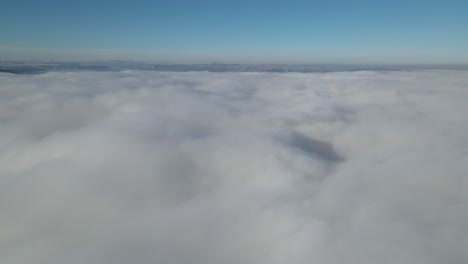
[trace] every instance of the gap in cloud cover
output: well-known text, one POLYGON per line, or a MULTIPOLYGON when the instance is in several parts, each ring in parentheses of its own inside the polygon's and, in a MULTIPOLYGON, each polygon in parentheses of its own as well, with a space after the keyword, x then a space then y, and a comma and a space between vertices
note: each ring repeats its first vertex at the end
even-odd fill
POLYGON ((468 259, 468 198, 466 173, 468 169, 468 119, 462 114, 467 112, 468 76, 467 71, 372 71, 313 73, 260 73, 160 72, 127 70, 116 72, 50 72, 34 75, 0 74, 0 231, 0 261, 7 263, 71 263, 243 263, 360 263, 465 263, 468 259))

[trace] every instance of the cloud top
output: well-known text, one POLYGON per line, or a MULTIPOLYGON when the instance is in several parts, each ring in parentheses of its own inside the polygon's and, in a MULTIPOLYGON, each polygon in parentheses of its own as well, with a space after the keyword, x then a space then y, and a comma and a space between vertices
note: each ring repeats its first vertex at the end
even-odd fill
POLYGON ((30 263, 71 264, 94 263, 233 263, 330 263, 465 263, 468 259, 468 198, 466 173, 468 169, 468 118, 464 115, 468 110, 467 71, 450 71, 295 73, 236 73, 123 71, 119 72, 53 72, 37 75, 18 75, 0 73, 0 222, 0 259, 6 263, 23 264, 30 263))

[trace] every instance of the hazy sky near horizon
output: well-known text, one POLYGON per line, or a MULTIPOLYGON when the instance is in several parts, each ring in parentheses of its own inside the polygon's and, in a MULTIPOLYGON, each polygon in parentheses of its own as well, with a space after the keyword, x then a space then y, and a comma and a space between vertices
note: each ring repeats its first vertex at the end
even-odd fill
POLYGON ((294 0, 290 1, 230 0, 189 1, 185 0, 163 1, 137 0, 132 1, 108 0, 57 1, 8 0, 3 2, 0 11, 0 59, 90 60, 103 59, 128 59, 161 62, 192 63, 221 62, 244 63, 468 63, 468 35, 466 29, 468 22, 468 1, 459 0, 437 1, 433 0, 393 1, 346 0, 312 1, 294 0))

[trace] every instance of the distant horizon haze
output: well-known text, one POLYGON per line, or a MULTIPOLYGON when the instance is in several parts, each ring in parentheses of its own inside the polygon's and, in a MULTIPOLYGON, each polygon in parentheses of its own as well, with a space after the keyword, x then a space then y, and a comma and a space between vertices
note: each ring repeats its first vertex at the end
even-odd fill
POLYGON ((367 65, 371 64, 380 65, 412 65, 457 64, 468 65, 468 60, 461 56, 455 56, 451 57, 447 56, 431 57, 416 52, 405 54, 400 54, 386 55, 380 54, 376 55, 359 53, 343 54, 318 54, 316 55, 304 53, 301 55, 293 52, 281 54, 270 54, 263 52, 253 53, 235 53, 234 51, 229 54, 218 54, 206 52, 169 51, 147 50, 91 49, 47 48, 33 48, 0 46, 0 61, 38 61, 61 62, 87 62, 121 60, 124 61, 134 61, 150 63, 187 64, 208 64, 212 63, 227 64, 344 64, 367 65))

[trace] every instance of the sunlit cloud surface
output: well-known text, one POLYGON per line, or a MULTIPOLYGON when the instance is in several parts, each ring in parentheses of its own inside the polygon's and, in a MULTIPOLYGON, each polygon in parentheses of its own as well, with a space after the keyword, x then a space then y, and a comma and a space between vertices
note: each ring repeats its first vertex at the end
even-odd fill
POLYGON ((218 73, 196 72, 183 73, 125 71, 121 72, 52 72, 36 75, 0 74, 0 262, 14 264, 46 263, 51 264, 126 264, 130 263, 191 264, 303 264, 384 263, 415 264, 466 263, 468 243, 468 72, 462 71, 291 73, 218 73))

